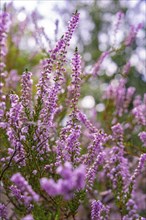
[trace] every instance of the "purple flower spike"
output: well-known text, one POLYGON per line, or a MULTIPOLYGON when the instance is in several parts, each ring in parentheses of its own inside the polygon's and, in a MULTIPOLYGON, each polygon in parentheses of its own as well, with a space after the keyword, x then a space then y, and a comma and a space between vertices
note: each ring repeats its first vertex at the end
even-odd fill
POLYGON ((134 172, 134 173, 131 178, 131 180, 133 183, 134 184, 135 184, 137 176, 140 174, 144 166, 144 164, 146 161, 146 153, 144 154, 143 154, 140 156, 138 165, 134 172))
POLYGON ((95 179, 96 177, 96 176, 99 166, 103 164, 104 160, 103 154, 101 152, 97 157, 97 158, 91 167, 92 168, 89 168, 86 175, 86 179, 88 183, 87 184, 87 189, 91 190, 95 179))
POLYGON ((20 173, 18 173, 14 174, 11 178, 11 180, 15 185, 16 186, 11 186, 12 194, 13 192, 14 196, 24 202, 25 205, 28 206, 32 200, 36 202, 40 201, 39 200, 39 195, 33 191, 32 187, 28 183, 20 173))
POLYGON ((143 27, 143 25, 144 24, 140 23, 136 26, 133 26, 132 24, 129 34, 125 40, 125 44, 126 46, 130 46, 132 44, 136 37, 138 32, 139 32, 139 29, 140 31, 143 27))
POLYGON ((21 95, 22 100, 22 104, 25 108, 29 108, 30 109, 32 103, 31 102, 32 100, 31 99, 32 93, 31 95, 32 91, 32 80, 31 78, 32 74, 31 72, 27 72, 27 71, 23 73, 22 78, 22 97, 21 95))
POLYGON ((77 47, 74 54, 74 57, 72 59, 72 73, 73 71, 72 78, 72 91, 71 91, 73 95, 73 97, 71 101, 72 106, 71 104, 71 106, 74 110, 75 113, 77 110, 77 105, 80 94, 80 84, 81 78, 80 80, 81 70, 81 58, 78 52, 77 47))
POLYGON ((115 31, 114 29, 116 35, 117 31, 118 33, 119 26, 121 22, 121 21, 124 17, 124 13, 121 11, 119 11, 116 15, 117 18, 115 26, 115 31))

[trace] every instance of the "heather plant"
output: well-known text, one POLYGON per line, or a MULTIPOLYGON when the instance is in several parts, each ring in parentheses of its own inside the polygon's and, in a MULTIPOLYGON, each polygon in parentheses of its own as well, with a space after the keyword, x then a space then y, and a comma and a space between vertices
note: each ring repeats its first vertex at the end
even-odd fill
MULTIPOLYGON (((132 27, 128 35, 118 48, 114 47, 103 53, 92 69, 90 73, 84 73, 84 69, 82 65, 82 59, 76 46, 69 63, 67 55, 72 37, 76 29, 79 22, 80 13, 76 11, 72 15, 64 34, 56 43, 53 49, 46 49, 47 55, 41 62, 41 70, 37 85, 35 85, 36 77, 30 69, 26 69, 20 77, 21 91, 17 94, 15 91, 6 93, 7 79, 7 64, 5 64, 5 57, 8 52, 7 39, 9 35, 10 22, 11 20, 6 9, 0 15, 1 20, 0 27, 1 65, 0 104, 1 160, 1 170, 0 174, 1 190, 0 216, 2 219, 43 220, 72 219, 80 220, 84 219, 99 220, 121 220, 142 220, 146 219, 145 204, 146 206, 146 174, 145 170, 146 160, 146 94, 142 97, 136 93, 136 88, 127 86, 128 79, 127 77, 130 66, 129 61, 123 67, 120 77, 111 81, 102 95, 101 100, 105 106, 105 110, 99 114, 95 113, 93 119, 80 105, 80 95, 83 84, 90 80, 100 77, 99 72, 106 56, 112 56, 130 46, 135 39, 137 32, 142 26, 140 23, 137 27, 132 27)), ((35 27, 38 33, 38 27, 35 19, 37 15, 33 13, 33 18, 35 23, 35 27)), ((117 22, 115 34, 118 30, 118 23, 117 22)), ((15 72, 11 72, 12 76, 15 76, 15 72)), ((119 19, 121 19, 122 14, 119 14, 119 19)), ((40 40, 36 42, 40 45, 40 40)))

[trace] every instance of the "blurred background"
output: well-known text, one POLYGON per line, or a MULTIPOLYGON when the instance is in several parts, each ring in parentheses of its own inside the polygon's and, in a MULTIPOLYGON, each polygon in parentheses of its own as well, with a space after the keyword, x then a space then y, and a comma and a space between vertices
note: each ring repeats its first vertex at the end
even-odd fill
MULTIPOLYGON (((80 19, 79 26, 74 34, 68 54, 69 59, 72 55, 75 47, 77 46, 82 57, 83 67, 84 74, 88 74, 91 72, 91 68, 97 61, 102 53, 112 48, 118 48, 128 34, 131 26, 134 25, 136 26, 140 23, 146 25, 146 0, 62 0, 15 0, 11 1, 5 0, 1 0, 1 10, 5 9, 9 11, 11 16, 10 33, 8 41, 8 53, 6 58, 7 70, 13 72, 9 74, 13 81, 17 81, 26 67, 35 73, 39 74, 40 70, 39 68, 40 59, 47 57, 49 49, 52 49, 58 39, 60 39, 66 29, 66 25, 72 14, 77 9, 80 13, 80 19), (117 31, 115 31, 116 25, 118 21, 117 14, 119 11, 125 14, 121 20, 117 31)), ((146 52, 145 48, 146 44, 145 32, 146 26, 144 26, 138 33, 136 39, 132 45, 124 50, 120 51, 114 55, 105 58, 100 70, 98 79, 93 80, 89 80, 82 86, 81 97, 85 99, 81 103, 82 107, 89 109, 96 105, 99 102, 101 95, 105 90, 109 82, 113 79, 118 79, 123 67, 127 62, 131 62, 131 68, 128 77, 128 86, 135 86, 137 94, 142 94, 146 91, 145 87, 146 77, 146 52)), ((102 104, 99 109, 99 111, 102 110, 102 104)))

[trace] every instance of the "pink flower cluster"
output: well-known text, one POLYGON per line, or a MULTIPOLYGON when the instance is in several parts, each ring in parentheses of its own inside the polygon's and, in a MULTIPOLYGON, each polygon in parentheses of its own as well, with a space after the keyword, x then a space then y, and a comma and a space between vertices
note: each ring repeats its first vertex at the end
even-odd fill
MULTIPOLYGON (((118 77, 111 81, 101 99, 106 108, 103 112, 96 114, 96 107, 94 110, 94 119, 90 120, 93 111, 84 110, 79 103, 82 96, 81 81, 85 82, 86 77, 83 73, 81 58, 77 48, 76 48, 70 63, 71 67, 67 65, 67 52, 70 42, 79 20, 79 12, 74 12, 69 22, 64 36, 60 38, 53 49, 49 50, 48 57, 41 62, 42 68, 37 86, 33 85, 33 79, 36 80, 32 73, 26 69, 21 78, 21 90, 19 96, 14 92, 8 95, 4 99, 4 85, 10 85, 11 73, 17 81, 17 72, 11 70, 10 74, 7 80, 3 80, 0 84, 1 97, 0 110, 0 118, 3 119, 0 123, 0 131, 2 134, 2 146, 3 144, 1 163, 2 161, 2 170, 0 174, 2 193, 6 198, 0 205, 0 217, 3 219, 20 219, 24 220, 43 219, 71 219, 80 218, 82 208, 91 220, 108 220, 116 213, 118 217, 124 220, 132 219, 130 220, 144 219, 143 209, 143 205, 137 203, 138 195, 144 194, 143 186, 144 184, 144 176, 143 172, 146 160, 146 133, 145 129, 146 121, 146 96, 142 99, 140 95, 134 96, 137 92, 135 87, 128 87, 128 74, 130 66, 129 62, 124 66, 121 73, 118 77), (33 90, 37 91, 35 97, 33 90)), ((4 11, 1 16, 0 31, 0 43, 2 46, 2 58, 0 66, 3 72, 5 67, 4 62, 4 57, 6 53, 6 42, 8 22, 8 14, 4 11)), ((93 67, 93 73, 90 79, 97 76, 101 66, 106 56, 111 56, 111 50, 102 53, 97 63, 93 67)), ((132 27, 130 34, 124 42, 124 47, 130 45, 141 27, 141 24, 136 27, 132 27)), ((116 33, 123 15, 121 11, 118 15, 115 33, 116 33)), ((37 30, 39 32, 35 19, 38 15, 34 11, 33 15, 34 23, 37 30)))

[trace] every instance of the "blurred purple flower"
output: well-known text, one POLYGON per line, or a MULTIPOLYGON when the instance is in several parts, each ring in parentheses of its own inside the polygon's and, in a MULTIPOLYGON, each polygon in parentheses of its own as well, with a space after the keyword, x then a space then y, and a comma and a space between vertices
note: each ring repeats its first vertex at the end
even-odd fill
POLYGON ((132 25, 128 36, 127 36, 125 40, 125 44, 126 46, 130 46, 133 42, 135 39, 137 35, 137 34, 139 31, 140 30, 143 28, 143 24, 141 23, 140 23, 136 26, 132 25))
POLYGON ((140 132, 138 136, 139 136, 141 141, 142 141, 144 146, 146 146, 146 132, 144 131, 142 132, 140 132))
POLYGON ((85 166, 83 165, 81 165, 73 170, 71 163, 67 162, 63 165, 65 166, 59 166, 57 169, 57 173, 61 175, 62 179, 60 179, 56 182, 52 179, 42 178, 40 181, 41 186, 48 194, 52 196, 61 195, 67 200, 72 198, 74 191, 83 189, 85 186, 85 166))

